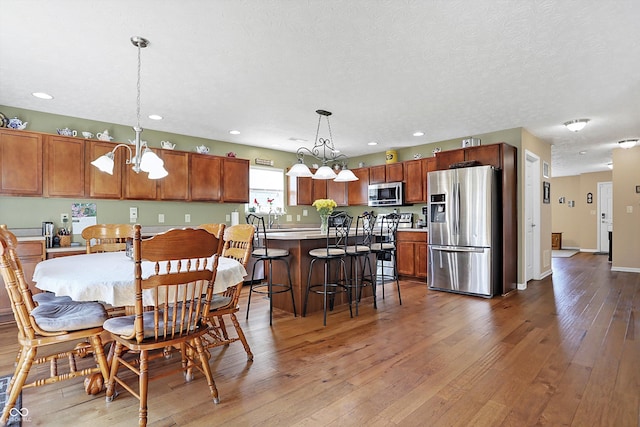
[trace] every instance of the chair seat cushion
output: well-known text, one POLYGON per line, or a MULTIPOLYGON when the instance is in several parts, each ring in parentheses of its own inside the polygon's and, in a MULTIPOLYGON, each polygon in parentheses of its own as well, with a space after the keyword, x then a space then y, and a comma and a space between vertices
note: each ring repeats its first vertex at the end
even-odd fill
POLYGON ((269 248, 268 250, 264 248, 260 248, 252 251, 252 256, 262 258, 272 257, 274 258, 285 257, 289 255, 289 251, 285 249, 269 248))
POLYGON ((370 252, 370 248, 368 246, 364 245, 353 245, 351 246, 347 246, 346 251, 347 254, 362 254, 370 252))
POLYGON ((106 310, 102 304, 95 302, 69 302, 71 303, 48 304, 43 304, 36 307, 32 310, 31 314, 40 328, 48 332, 65 331, 72 331, 92 328, 102 326, 108 317, 106 310))
POLYGON ((394 250, 395 248, 395 244, 393 243, 373 243, 371 246, 371 250, 374 251, 394 250))
POLYGON ((333 257, 337 257, 345 255, 345 250, 338 248, 320 248, 309 251, 309 255, 313 257, 320 258, 333 257))
POLYGON ((218 295, 220 294, 214 294, 210 303, 210 311, 213 310, 223 307, 227 306, 231 301, 232 298, 228 296, 218 295))
POLYGON ((51 303, 65 303, 72 302, 71 297, 67 296, 58 296, 51 292, 40 292, 42 293, 37 293, 32 296, 33 300, 38 304, 51 303))
MULTIPOLYGON (((105 330, 115 335, 126 337, 134 334, 135 330, 134 326, 135 314, 126 316, 112 317, 105 321, 103 326, 105 330)), ((154 311, 148 311, 143 313, 144 335, 145 338, 151 338, 155 337, 154 326, 154 311)), ((162 319, 163 314, 160 312, 160 318, 158 321, 159 334, 161 335, 164 328, 164 322, 162 319)), ((180 324, 180 320, 178 317, 177 322, 177 328, 181 329, 180 324)), ((170 310, 168 315, 171 320, 172 310, 170 310)))

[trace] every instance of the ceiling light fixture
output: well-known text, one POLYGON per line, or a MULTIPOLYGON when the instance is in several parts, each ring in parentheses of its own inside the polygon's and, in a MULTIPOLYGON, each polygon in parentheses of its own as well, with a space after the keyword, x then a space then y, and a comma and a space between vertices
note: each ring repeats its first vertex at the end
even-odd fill
POLYGON ((343 182, 356 181, 359 179, 346 166, 347 157, 343 154, 339 154, 339 150, 336 150, 334 146, 330 126, 329 117, 332 113, 325 110, 315 110, 319 117, 314 146, 310 149, 303 147, 298 148, 297 152, 298 162, 292 166, 286 175, 294 177, 311 177, 314 179, 333 180, 337 182, 343 182), (322 162, 322 166, 318 168, 315 174, 311 172, 308 166, 304 164, 304 155, 308 155, 322 162), (318 138, 319 134, 322 117, 326 117, 329 136, 329 138, 318 138), (331 162, 337 162, 333 165, 341 168, 340 172, 336 175, 332 167, 326 165, 331 162))
POLYGON ((417 131, 413 133, 413 136, 417 137, 424 136, 424 132, 421 131, 417 131))
POLYGON ((240 131, 236 130, 230 130, 229 133, 233 135, 239 135, 240 133, 240 131))
POLYGON ((564 124, 570 131, 577 132, 583 129, 590 120, 591 119, 576 119, 564 123, 564 124))
POLYGON ((613 168, 613 163, 609 163, 608 162, 607 167, 612 170, 613 168))
POLYGON ((147 172, 149 179, 157 179, 165 177, 168 173, 164 167, 164 162, 152 151, 148 147, 146 141, 141 141, 140 135, 143 130, 140 126, 140 100, 141 48, 147 47, 150 42, 146 39, 138 36, 134 36, 130 39, 133 45, 137 47, 138 53, 137 78, 137 119, 136 126, 132 127, 135 132, 135 141, 128 140, 135 146, 135 155, 132 151, 130 145, 121 143, 117 145, 108 153, 90 163, 99 169, 111 175, 113 174, 114 162, 114 152, 120 147, 126 147, 129 152, 129 157, 126 161, 126 164, 131 164, 134 172, 139 173, 140 171, 147 172))
POLYGON ((164 118, 160 115, 154 114, 148 115, 149 119, 156 120, 161 120, 164 118))
POLYGON ((624 140, 618 141, 619 146, 625 149, 631 148, 633 147, 638 143, 638 139, 628 139, 624 140))

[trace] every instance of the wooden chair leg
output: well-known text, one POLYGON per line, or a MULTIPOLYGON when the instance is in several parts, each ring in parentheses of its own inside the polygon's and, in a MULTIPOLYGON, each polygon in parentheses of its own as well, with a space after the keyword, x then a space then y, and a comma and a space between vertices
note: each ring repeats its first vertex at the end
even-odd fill
POLYGON ((23 347, 21 351, 19 364, 16 367, 9 395, 6 401, 4 409, 0 418, 0 424, 5 425, 9 418, 11 409, 15 407, 15 404, 21 392, 37 353, 36 347, 23 347))
POLYGON ((200 360, 200 364, 208 384, 213 402, 217 405, 220 401, 216 385, 215 384, 209 363, 208 357, 208 353, 205 349, 203 345, 201 337, 196 337, 195 342, 196 350, 198 354, 200 360))
POLYGON ((230 316, 234 325, 237 334, 239 338, 242 343, 247 354, 247 359, 251 361, 253 360, 253 355, 251 351, 248 343, 241 327, 239 323, 235 314, 236 313, 231 313, 230 316))
POLYGON ((229 338, 224 321, 222 316, 217 316, 219 324, 220 329, 225 340, 229 341, 229 338))
POLYGON ((146 426, 147 422, 148 407, 147 406, 148 384, 148 350, 140 350, 139 359, 140 363, 139 368, 139 426, 142 427, 146 426))

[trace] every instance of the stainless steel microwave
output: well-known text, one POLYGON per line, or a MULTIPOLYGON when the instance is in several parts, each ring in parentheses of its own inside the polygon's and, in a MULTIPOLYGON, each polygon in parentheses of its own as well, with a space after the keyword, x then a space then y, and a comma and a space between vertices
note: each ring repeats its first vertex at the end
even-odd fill
POLYGON ((403 182, 395 182, 391 183, 370 184, 368 187, 368 206, 398 206, 403 205, 404 198, 403 200, 404 189, 403 182))

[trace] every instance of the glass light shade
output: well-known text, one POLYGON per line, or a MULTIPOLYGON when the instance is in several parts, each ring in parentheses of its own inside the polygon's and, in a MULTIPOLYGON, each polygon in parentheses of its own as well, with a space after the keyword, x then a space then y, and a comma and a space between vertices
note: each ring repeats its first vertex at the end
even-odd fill
POLYGON ((348 169, 342 169, 338 174, 334 181, 337 182, 345 182, 356 181, 360 179, 350 170, 348 169))
POLYGON ((620 146, 621 147, 626 149, 634 147, 637 144, 638 140, 636 139, 626 139, 628 140, 623 140, 618 142, 620 146))
POLYGON ((564 124, 570 131, 577 132, 583 129, 589 121, 589 119, 575 119, 577 120, 572 120, 564 123, 564 124))
POLYGON ((168 170, 167 172, 161 164, 159 167, 155 168, 149 172, 148 177, 150 179, 160 179, 165 177, 168 176, 168 170))
POLYGON ((314 175, 313 174, 307 166, 303 163, 296 163, 296 164, 292 166, 290 170, 286 173, 287 176, 298 177, 311 177, 314 175))
POLYGON ((145 172, 150 172, 158 167, 162 168, 163 164, 164 164, 163 160, 158 157, 154 152, 147 148, 145 148, 142 154, 140 162, 140 169, 145 172))
POLYGON ((329 179, 334 179, 338 176, 335 173, 329 166, 323 165, 316 172, 312 177, 314 179, 328 180, 329 179))
POLYGON ((105 172, 113 176, 114 160, 114 156, 113 152, 110 152, 101 156, 92 162, 90 163, 100 170, 100 171, 105 172))

